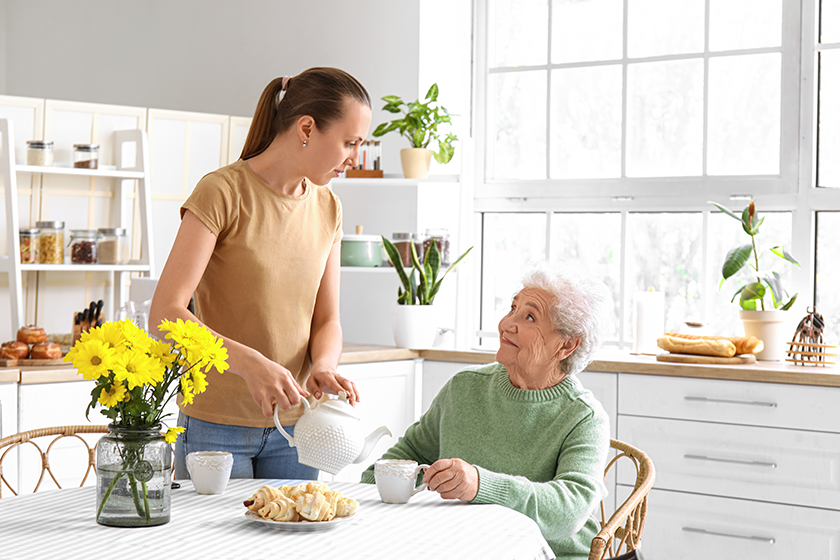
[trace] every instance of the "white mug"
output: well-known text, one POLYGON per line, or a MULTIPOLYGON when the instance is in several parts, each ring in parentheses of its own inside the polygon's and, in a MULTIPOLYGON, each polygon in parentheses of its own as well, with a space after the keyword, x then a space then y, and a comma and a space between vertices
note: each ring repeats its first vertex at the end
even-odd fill
POLYGON ((428 469, 430 465, 422 464, 418 465, 416 461, 406 460, 385 459, 376 461, 374 471, 377 489, 383 502, 397 504, 406 503, 415 494, 426 489, 428 485, 424 483, 416 485, 417 476, 421 470, 428 469))
POLYGON ((229 480, 233 463, 232 453, 221 451, 198 451, 187 454, 186 465, 195 489, 198 494, 219 494, 223 493, 229 480))

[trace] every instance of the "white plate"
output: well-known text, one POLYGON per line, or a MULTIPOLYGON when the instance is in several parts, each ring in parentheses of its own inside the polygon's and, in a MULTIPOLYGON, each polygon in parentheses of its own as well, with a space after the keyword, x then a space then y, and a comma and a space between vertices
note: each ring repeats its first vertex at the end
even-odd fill
POLYGON ((249 511, 244 513, 248 519, 262 523, 276 530, 296 532, 304 532, 325 531, 333 529, 346 522, 354 518, 355 514, 348 517, 336 518, 330 521, 313 522, 309 521, 289 522, 280 522, 263 518, 255 512, 249 511))

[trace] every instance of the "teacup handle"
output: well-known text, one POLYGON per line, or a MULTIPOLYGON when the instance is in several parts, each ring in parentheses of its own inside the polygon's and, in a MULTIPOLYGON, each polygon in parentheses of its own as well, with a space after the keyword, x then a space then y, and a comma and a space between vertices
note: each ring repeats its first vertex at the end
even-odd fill
MULTIPOLYGON (((419 492, 428 489, 428 483, 422 483, 412 491, 412 496, 419 492)), ((417 468, 415 472, 415 477, 422 470, 430 468, 430 465, 424 464, 420 464, 417 468)))

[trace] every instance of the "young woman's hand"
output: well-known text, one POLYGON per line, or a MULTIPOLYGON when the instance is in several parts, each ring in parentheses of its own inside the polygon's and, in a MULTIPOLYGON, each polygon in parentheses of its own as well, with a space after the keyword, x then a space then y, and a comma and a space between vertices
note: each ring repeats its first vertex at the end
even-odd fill
POLYGON ((349 403, 354 406, 360 400, 358 391, 354 383, 340 375, 334 369, 328 368, 320 368, 313 366, 308 379, 306 383, 306 387, 316 399, 321 398, 323 389, 329 388, 336 393, 343 391, 347 394, 347 398, 349 403))
POLYGON ((258 368, 254 375, 242 376, 245 380, 252 397, 266 417, 272 417, 275 403, 283 410, 287 410, 300 403, 301 397, 309 396, 309 392, 301 388, 288 369, 270 360, 264 358, 261 362, 264 369, 258 368))
POLYGON ((457 499, 468 502, 473 500, 477 494, 479 484, 477 468, 459 458, 450 459, 441 459, 433 463, 424 473, 423 482, 427 483, 430 490, 437 492, 445 499, 457 499))

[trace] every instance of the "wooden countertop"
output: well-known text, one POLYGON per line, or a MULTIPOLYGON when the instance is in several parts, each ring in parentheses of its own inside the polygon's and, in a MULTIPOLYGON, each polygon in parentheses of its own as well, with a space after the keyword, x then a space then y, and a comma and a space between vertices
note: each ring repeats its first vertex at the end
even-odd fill
MULTIPOLYGON (((596 355, 596 359, 587 369, 591 371, 684 377, 835 387, 840 387, 840 368, 832 366, 824 367, 783 365, 777 363, 763 362, 747 365, 709 365, 657 362, 654 356, 636 355, 616 350, 604 350, 596 355)), ((404 360, 422 358, 427 360, 457 362, 468 364, 483 364, 494 362, 494 352, 488 351, 443 349, 413 350, 392 347, 346 343, 339 364, 352 364, 404 360)), ((70 364, 59 366, 35 368, 0 368, 0 382, 18 382, 26 384, 78 381, 82 379, 70 364)))

